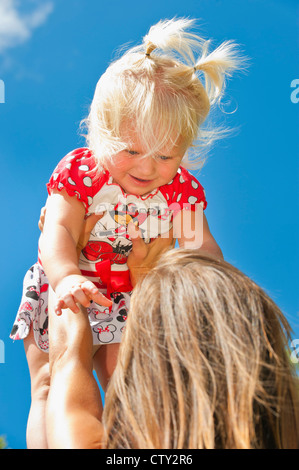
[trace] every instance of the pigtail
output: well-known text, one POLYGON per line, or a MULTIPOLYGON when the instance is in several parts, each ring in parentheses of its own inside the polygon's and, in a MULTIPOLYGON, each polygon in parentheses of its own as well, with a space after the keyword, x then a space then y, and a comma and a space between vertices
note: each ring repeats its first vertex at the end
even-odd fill
POLYGON ((194 70, 203 71, 205 78, 205 88, 211 104, 212 104, 220 99, 223 93, 225 81, 226 77, 230 76, 233 70, 240 69, 241 59, 236 44, 232 41, 226 41, 213 51, 210 53, 207 52, 211 41, 205 41, 202 54, 200 58, 194 66, 194 70))
POLYGON ((191 73, 198 71, 203 71, 205 79, 205 88, 211 105, 220 99, 223 93, 225 82, 225 78, 230 76, 233 71, 241 68, 245 61, 241 57, 236 44, 232 41, 227 41, 222 44, 213 51, 209 53, 210 41, 202 39, 198 35, 185 31, 194 25, 194 20, 182 18, 162 21, 151 27, 148 34, 144 37, 143 42, 145 46, 145 56, 150 57, 152 52, 155 50, 167 53, 167 56, 175 56, 179 55, 183 57, 185 64, 190 66, 191 73), (197 49, 199 52, 199 59, 195 62, 194 53, 197 49))
POLYGON ((143 39, 143 43, 146 48, 146 55, 149 56, 153 50, 158 49, 164 52, 168 52, 168 56, 174 56, 176 53, 184 57, 185 61, 190 64, 194 63, 194 57, 193 50, 199 47, 199 38, 194 34, 184 31, 189 28, 194 24, 194 20, 182 18, 183 19, 176 19, 160 21, 155 25, 151 27, 147 35, 143 39))
POLYGON ((93 151, 99 167, 104 167, 107 160, 113 160, 114 155, 128 146, 128 137, 124 135, 123 126, 125 122, 130 124, 146 150, 145 156, 158 154, 169 144, 183 138, 187 150, 181 165, 201 168, 208 150, 214 141, 228 135, 226 129, 215 127, 214 121, 206 121, 214 104, 218 104, 223 93, 226 78, 236 69, 243 65, 244 59, 240 58, 236 45, 231 41, 225 42, 213 51, 209 52, 210 41, 205 40, 194 32, 194 19, 175 18, 168 20, 161 20, 150 28, 142 43, 129 49, 110 65, 98 82, 88 118, 86 121, 88 133, 86 137, 88 147, 93 151))

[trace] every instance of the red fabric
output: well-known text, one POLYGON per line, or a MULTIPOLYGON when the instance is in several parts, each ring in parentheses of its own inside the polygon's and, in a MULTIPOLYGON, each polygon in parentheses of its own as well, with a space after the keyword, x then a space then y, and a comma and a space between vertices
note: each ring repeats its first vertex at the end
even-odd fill
MULTIPOLYGON (((109 185, 114 196, 119 192, 122 196, 126 196, 118 185, 111 181, 110 175, 107 171, 97 172, 94 156, 89 148, 79 148, 66 155, 59 163, 53 173, 47 186, 50 195, 53 188, 60 190, 65 189, 70 196, 74 196, 83 203, 87 214, 96 195, 106 186, 107 203, 113 203, 114 210, 119 210, 117 201, 109 201, 109 185)), ((117 269, 117 264, 122 265, 126 263, 127 256, 114 249, 112 239, 100 239, 90 240, 83 252, 86 259, 90 261, 90 271, 88 265, 82 267, 82 274, 88 276, 99 277, 103 286, 107 288, 107 293, 116 292, 128 292, 132 290, 128 270, 117 269), (112 264, 114 269, 110 269, 112 264)), ((165 221, 183 209, 195 210, 196 204, 201 203, 204 209, 208 206, 203 188, 196 178, 185 169, 180 167, 172 182, 158 188, 147 196, 133 196, 138 200, 151 203, 156 201, 161 202, 164 198, 166 210, 164 208, 163 215, 157 215, 165 221)), ((134 202, 125 207, 128 214, 132 211, 132 216, 136 215, 133 210, 134 202)), ((138 223, 142 223, 141 218, 147 219, 148 213, 139 213, 138 223)), ((121 225, 118 231, 125 230, 121 225)), ((122 235, 116 231, 115 236, 122 235)))
POLYGON ((203 209, 206 210, 207 204, 204 189, 197 179, 181 166, 177 174, 173 180, 172 184, 168 184, 159 188, 161 192, 174 212, 174 215, 180 210, 184 209, 195 210, 196 204, 203 203, 203 209))
POLYGON ((130 281, 129 271, 111 271, 111 263, 109 259, 98 262, 95 266, 97 274, 103 283, 107 288, 107 294, 114 292, 130 292, 133 288, 130 281))
POLYGON ((108 180, 109 176, 108 172, 104 172, 100 173, 96 171, 95 160, 91 151, 87 148, 81 148, 73 151, 66 155, 57 165, 47 185, 48 194, 51 194, 51 189, 56 189, 60 190, 65 189, 70 196, 74 196, 84 204, 86 213, 87 213, 91 198, 93 197, 108 180))
MULTIPOLYGON (((64 188, 70 196, 75 196, 83 203, 87 213, 91 199, 102 187, 109 179, 109 173, 104 171, 98 174, 95 169, 95 160, 91 151, 87 148, 79 148, 66 155, 58 164, 53 173, 47 186, 49 194, 53 188, 60 190, 64 188)), ((173 182, 160 187, 159 190, 163 195, 169 205, 177 203, 180 208, 195 210, 195 204, 203 202, 203 209, 206 209, 207 203, 204 190, 202 186, 195 177, 182 167, 180 167, 178 172, 174 178, 173 182)))

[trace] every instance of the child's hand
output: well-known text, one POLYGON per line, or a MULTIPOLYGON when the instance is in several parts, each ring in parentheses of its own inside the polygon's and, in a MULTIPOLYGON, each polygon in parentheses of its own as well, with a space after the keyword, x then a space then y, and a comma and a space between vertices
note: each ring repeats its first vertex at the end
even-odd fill
POLYGON ((56 290, 57 301, 54 307, 54 312, 58 315, 62 315, 62 309, 68 308, 77 314, 80 310, 77 304, 78 303, 87 308, 90 304, 90 301, 94 301, 100 305, 108 307, 112 306, 112 301, 105 297, 94 284, 83 276, 74 274, 76 275, 70 275, 66 277, 57 285, 56 290))

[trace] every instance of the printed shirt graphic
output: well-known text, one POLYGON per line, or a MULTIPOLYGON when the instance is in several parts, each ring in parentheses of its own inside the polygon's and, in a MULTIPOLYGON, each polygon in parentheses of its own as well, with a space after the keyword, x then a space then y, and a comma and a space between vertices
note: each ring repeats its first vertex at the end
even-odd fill
POLYGON ((132 247, 132 243, 127 232, 127 225, 131 221, 139 227, 146 243, 159 235, 167 232, 171 229, 173 217, 178 212, 183 209, 195 210, 196 204, 201 204, 204 210, 207 204, 203 187, 186 169, 180 167, 174 179, 167 184, 156 189, 145 196, 138 196, 131 194, 126 194, 118 184, 114 183, 108 171, 97 172, 95 168, 95 160, 90 149, 86 148, 80 148, 69 153, 60 161, 53 173, 47 186, 50 195, 53 188, 60 190, 65 189, 70 196, 74 196, 84 204, 86 216, 95 213, 103 213, 103 217, 97 222, 91 233, 88 244, 83 250, 80 257, 79 264, 82 274, 96 283, 98 287, 104 291, 127 292, 132 290, 126 261, 132 247))

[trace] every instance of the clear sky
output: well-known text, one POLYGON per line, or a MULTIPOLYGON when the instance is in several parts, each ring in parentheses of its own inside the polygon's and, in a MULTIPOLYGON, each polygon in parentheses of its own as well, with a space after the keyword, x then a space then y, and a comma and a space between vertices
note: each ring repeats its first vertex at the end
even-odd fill
POLYGON ((72 0, 0 0, 0 110, 1 201, 3 213, 1 236, 2 253, 0 327, 0 435, 6 435, 10 448, 25 448, 25 431, 30 402, 30 382, 22 342, 13 342, 8 338, 19 304, 24 273, 36 260, 39 231, 37 226, 40 210, 46 199, 46 183, 57 162, 69 151, 85 144, 78 131, 79 121, 86 116, 97 81, 122 44, 137 45, 151 25, 162 19, 176 17, 197 18, 203 37, 213 39, 214 46, 227 39, 235 39, 252 63, 246 74, 236 74, 228 84, 224 108, 227 112, 219 117, 236 131, 234 136, 216 145, 202 171, 195 174, 205 188, 208 201, 206 213, 212 231, 223 251, 225 258, 259 283, 280 306, 294 329, 293 338, 299 338, 298 295, 298 231, 298 129, 299 93, 291 85, 299 84, 298 55, 298 0, 173 0, 145 2, 133 0, 96 1, 72 0))

